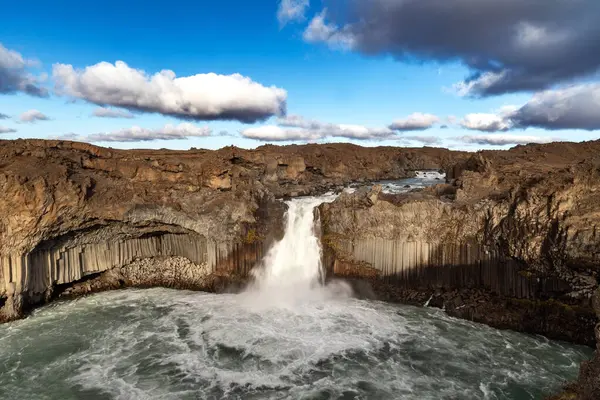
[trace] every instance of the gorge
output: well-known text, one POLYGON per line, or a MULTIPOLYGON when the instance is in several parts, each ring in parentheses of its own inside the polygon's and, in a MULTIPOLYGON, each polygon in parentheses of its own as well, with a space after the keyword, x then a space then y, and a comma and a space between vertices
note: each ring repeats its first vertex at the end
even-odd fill
MULTIPOLYGON (((518 146, 508 151, 454 152, 443 149, 366 148, 345 144, 186 151, 112 150, 74 142, 22 140, 2 143, 0 150, 0 291, 0 320, 11 321, 25 316, 34 307, 55 299, 67 299, 108 289, 155 286, 216 292, 238 292, 251 282, 244 294, 196 295, 156 289, 146 292, 131 290, 103 294, 39 310, 32 318, 9 325, 17 334, 2 330, 7 349, 24 333, 30 334, 38 317, 55 326, 62 318, 85 332, 90 320, 105 312, 117 326, 125 357, 121 371, 111 366, 103 377, 115 383, 104 391, 89 382, 95 371, 88 359, 105 360, 97 343, 81 339, 89 352, 70 356, 78 370, 69 372, 71 382, 89 398, 140 398, 162 379, 183 385, 163 398, 183 398, 195 386, 208 396, 247 396, 281 398, 282 393, 309 393, 307 398, 351 398, 402 392, 406 398, 450 398, 466 391, 473 398, 538 398, 559 391, 565 380, 575 380, 578 363, 592 354, 585 349, 451 319, 440 311, 385 304, 381 300, 442 308, 448 315, 497 327, 595 347, 600 333, 595 327, 600 307, 597 276, 599 261, 600 142, 518 146), (162 349, 143 361, 157 367, 140 374, 130 372, 145 364, 125 351, 135 326, 145 326, 144 331, 180 338, 175 344, 201 354, 220 353, 196 365, 177 356, 182 349, 162 349), (420 170, 444 170, 447 180, 426 188, 390 191, 388 182, 411 178, 420 170), (266 292, 276 289, 266 300, 290 298, 296 307, 266 308, 260 295, 248 297, 252 290, 266 292), (175 357, 166 363, 184 375, 171 377, 151 360, 158 354, 175 357), (199 375, 199 365, 211 365, 212 371, 250 374, 246 383, 238 376, 199 375), (325 380, 338 362, 348 374, 331 383, 325 380), (466 371, 490 364, 486 382, 466 371), (350 384, 365 368, 373 370, 359 387, 350 384), (431 360, 459 358, 457 365, 442 363, 436 371, 431 360), (408 381, 392 381, 393 371, 405 371, 408 381), (525 379, 526 366, 535 365, 541 369, 525 379), (374 384, 378 376, 390 376, 383 388, 374 384), (330 191, 340 193, 323 199, 298 197, 322 195, 330 191), (487 348, 496 350, 470 358, 472 352, 487 348), (126 315, 132 323, 114 321, 115 315, 126 315), (275 326, 286 335, 265 334, 275 326), (457 372, 462 371, 450 381, 436 379, 457 372), (369 302, 348 298, 350 291, 369 302), (142 318, 144 313, 157 317, 155 322, 142 318), (515 359, 521 365, 517 370, 509 371, 515 359), (341 191, 352 183, 357 190, 341 191), (123 374, 136 380, 122 382, 123 374), (278 355, 273 348, 287 349, 278 355)), ((566 388, 562 398, 598 399, 600 360, 596 357, 582 365, 579 381, 566 388)), ((98 327, 96 340, 106 341, 109 334, 98 327)), ((62 353, 53 362, 68 369, 62 353)), ((143 339, 131 347, 151 345, 143 339)), ((23 393, 7 384, 8 393, 23 393)), ((60 336, 67 327, 50 331, 60 336)))

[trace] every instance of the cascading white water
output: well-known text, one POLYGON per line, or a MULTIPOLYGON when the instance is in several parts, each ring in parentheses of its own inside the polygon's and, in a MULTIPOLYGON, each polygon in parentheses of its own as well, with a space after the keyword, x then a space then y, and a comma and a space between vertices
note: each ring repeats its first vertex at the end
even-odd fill
POLYGON ((315 221, 315 208, 323 203, 333 201, 337 195, 325 195, 318 197, 306 197, 293 199, 287 202, 288 209, 286 213, 286 221, 284 237, 272 247, 264 258, 262 267, 254 270, 257 288, 261 290, 271 290, 276 288, 281 291, 306 292, 323 283, 322 258, 322 250, 319 236, 317 232, 318 221, 315 221))

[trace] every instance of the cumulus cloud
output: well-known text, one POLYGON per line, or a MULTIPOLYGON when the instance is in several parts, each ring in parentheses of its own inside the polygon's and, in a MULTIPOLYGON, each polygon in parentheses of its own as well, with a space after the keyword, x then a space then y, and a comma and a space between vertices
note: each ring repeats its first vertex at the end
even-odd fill
POLYGON ((321 139, 323 138, 319 132, 305 129, 291 129, 273 125, 269 125, 253 128, 249 128, 241 131, 242 136, 246 138, 262 141, 309 141, 321 139))
POLYGON ((111 132, 99 133, 88 135, 77 135, 72 133, 60 136, 55 139, 70 140, 90 142, 146 142, 160 140, 181 140, 193 137, 205 137, 210 136, 212 132, 209 127, 199 127, 190 123, 182 123, 177 125, 168 124, 161 128, 157 129, 149 129, 136 126, 129 128, 111 132))
MULTIPOLYGON (((484 96, 513 92, 541 90, 557 84, 596 73, 600 67, 600 25, 598 19, 600 4, 597 0, 505 0, 501 1, 487 0, 356 0, 349 3, 348 10, 338 13, 328 13, 326 8, 312 19, 304 35, 306 42, 322 42, 337 48, 341 38, 353 49, 367 55, 390 55, 400 60, 429 60, 442 62, 458 60, 471 69, 472 74, 455 88, 463 95, 484 96)), ((326 4, 335 2, 326 0, 326 4)))
POLYGON ((556 140, 555 138, 544 137, 506 134, 482 134, 480 135, 468 135, 457 138, 456 140, 463 143, 482 145, 491 145, 495 146, 512 145, 535 143, 549 143, 556 140))
POLYGON ((331 124, 324 123, 314 120, 308 120, 301 116, 297 115, 286 115, 288 116, 277 118, 277 125, 285 127, 300 128, 308 129, 313 130, 317 130, 335 127, 335 125, 331 124))
POLYGON ((28 72, 29 67, 36 65, 36 61, 25 59, 20 53, 8 49, 0 43, 0 94, 8 94, 20 92, 39 97, 45 97, 49 94, 46 89, 40 86, 41 78, 36 77, 28 72))
POLYGON ((281 26, 283 26, 290 22, 297 21, 301 21, 305 19, 305 15, 306 11, 309 6, 309 0, 281 0, 277 12, 277 17, 279 22, 281 26))
POLYGON ((50 119, 50 118, 38 110, 34 109, 32 109, 22 113, 19 118, 20 121, 26 123, 33 123, 37 121, 46 121, 50 119))
POLYGON ((436 123, 441 120, 436 116, 431 114, 417 113, 413 113, 406 118, 397 120, 392 123, 389 127, 390 129, 400 131, 420 131, 428 129, 432 127, 436 123))
POLYGON ((11 133, 17 132, 18 131, 14 129, 1 126, 0 127, 0 134, 11 133))
POLYGON ((307 141, 336 137, 359 140, 382 140, 395 136, 395 132, 387 127, 379 128, 371 128, 360 125, 338 124, 325 123, 313 120, 309 120, 297 115, 291 115, 277 120, 277 125, 272 125, 246 129, 241 132, 242 136, 251 139, 266 141, 307 141))
POLYGON ((195 75, 186 77, 177 77, 173 71, 164 70, 151 76, 141 70, 131 68, 124 62, 118 61, 114 64, 103 62, 82 69, 75 69, 72 65, 56 64, 52 67, 56 93, 81 99, 102 106, 115 106, 133 111, 152 112, 194 120, 235 120, 245 123, 252 123, 266 119, 274 115, 284 115, 286 111, 287 91, 273 86, 266 87, 239 74, 227 75, 220 75, 212 73, 195 75))
POLYGON ((99 107, 94 110, 92 115, 96 117, 105 118, 122 118, 131 119, 136 117, 128 111, 119 110, 103 107, 99 107))
POLYGON ((561 89, 541 92, 534 95, 532 99, 523 106, 508 116, 516 126, 524 128, 529 127, 536 127, 551 130, 569 129, 592 130, 600 130, 600 84, 582 84, 561 89))
POLYGON ((338 137, 361 140, 380 140, 387 139, 395 135, 393 131, 388 128, 372 128, 366 127, 359 125, 338 125, 338 128, 330 133, 331 136, 338 137))
POLYGON ((460 120, 460 126, 466 129, 487 132, 491 132, 506 131, 512 127, 511 121, 499 115, 484 113, 473 113, 465 116, 461 122, 460 120))
POLYGON ((0 119, 6 119, 10 118, 10 116, 6 114, 0 113, 0 119))
POLYGON ((360 125, 338 124, 325 123, 313 120, 309 120, 297 115, 291 115, 286 117, 277 119, 278 125, 289 128, 300 128, 309 131, 311 136, 317 136, 321 138, 332 137, 339 137, 362 140, 383 139, 394 135, 394 132, 388 128, 371 128, 360 125))
POLYGON ((490 114, 484 113, 467 114, 459 124, 465 129, 489 132, 493 132, 532 128, 540 128, 548 130, 600 130, 600 83, 589 84, 575 85, 560 89, 543 91, 535 94, 526 104, 520 107, 511 105, 502 107, 495 113, 490 114))
POLYGON ((441 138, 434 136, 419 136, 421 135, 412 136, 408 135, 410 136, 402 136, 398 138, 401 140, 407 142, 416 142, 420 143, 424 145, 428 145, 441 144, 442 142, 441 138))
POLYGON ((346 49, 352 49, 355 45, 355 37, 351 32, 340 28, 334 24, 328 23, 326 21, 327 11, 325 8, 323 11, 312 19, 303 34, 303 39, 308 42, 324 42, 333 48, 346 49))

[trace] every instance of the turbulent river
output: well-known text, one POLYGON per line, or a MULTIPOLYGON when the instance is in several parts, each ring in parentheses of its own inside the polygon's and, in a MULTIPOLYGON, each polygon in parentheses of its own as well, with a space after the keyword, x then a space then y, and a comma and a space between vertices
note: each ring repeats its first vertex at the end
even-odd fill
POLYGON ((44 399, 334 399, 536 399, 559 389, 563 382, 576 377, 579 362, 591 355, 587 349, 516 333, 501 331, 446 316, 442 311, 336 297, 322 297, 279 307, 257 306, 250 295, 218 295, 152 289, 111 292, 47 307, 38 311, 28 319, 0 327, 0 399, 44 399))
MULTIPOLYGON (((321 251, 313 217, 313 207, 335 196, 290 200, 284 238, 272 248, 256 271, 255 282, 245 293, 218 295, 161 289, 115 291, 51 305, 38 310, 25 320, 0 325, 0 399, 38 400, 105 399, 178 399, 527 399, 539 399, 560 389, 561 385, 577 376, 579 363, 592 355, 590 349, 547 340, 540 337, 499 330, 449 317, 440 310, 395 305, 352 298, 350 290, 342 281, 322 286, 321 251)), ((420 187, 436 176, 423 175, 407 184, 420 187)), ((400 190, 406 183, 384 183, 384 190, 400 190)))

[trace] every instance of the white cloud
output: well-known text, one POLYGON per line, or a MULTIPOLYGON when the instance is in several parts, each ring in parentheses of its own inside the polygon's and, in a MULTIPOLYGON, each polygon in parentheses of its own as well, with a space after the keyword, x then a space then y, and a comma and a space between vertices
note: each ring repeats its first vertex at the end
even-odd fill
POLYGON ((487 132, 492 132, 505 131, 511 128, 511 123, 499 115, 484 113, 473 113, 465 116, 459 124, 464 128, 470 130, 475 130, 487 132))
POLYGON ((404 119, 400 119, 395 121, 390 125, 390 129, 400 131, 416 131, 425 130, 430 128, 436 123, 441 120, 436 116, 431 114, 417 113, 413 113, 404 119))
POLYGON ((341 29, 337 26, 326 22, 327 9, 324 9, 321 13, 315 16, 303 33, 303 38, 306 42, 313 43, 322 42, 327 43, 331 48, 348 49, 352 49, 355 45, 355 38, 349 30, 345 29, 341 29))
POLYGON ((303 129, 294 129, 284 128, 277 126, 270 125, 268 126, 264 126, 253 128, 249 128, 241 131, 242 136, 246 138, 262 141, 309 141, 321 139, 323 138, 320 132, 303 129))
POLYGON ((348 125, 342 124, 337 126, 338 127, 330 132, 330 136, 347 138, 351 139, 366 140, 370 140, 385 139, 395 135, 393 131, 388 128, 372 128, 366 127, 359 125, 348 125))
POLYGON ((301 116, 297 115, 286 115, 288 116, 277 118, 277 126, 300 128, 316 130, 330 127, 334 127, 336 125, 324 123, 318 121, 312 120, 308 120, 301 116))
POLYGON ((33 109, 22 113, 19 118, 21 122, 32 123, 38 121, 44 121, 49 120, 49 117, 44 114, 38 110, 34 109, 33 109))
POLYGON ((395 136, 395 132, 387 127, 379 128, 372 128, 359 125, 325 123, 313 120, 309 120, 297 115, 291 115, 277 120, 278 126, 273 125, 251 128, 241 131, 242 136, 256 140, 271 141, 292 141, 315 140, 336 137, 360 140, 380 140, 389 138, 395 136))
POLYGON ((426 145, 441 144, 442 142, 441 138, 440 138, 436 136, 423 136, 417 135, 415 136, 400 136, 399 139, 400 140, 407 142, 417 142, 426 145))
POLYGON ((26 59, 18 52, 8 49, 0 43, 0 93, 4 94, 11 93, 22 92, 34 96, 45 97, 49 94, 46 89, 40 86, 41 79, 28 72, 28 68, 37 65, 35 61, 26 59))
POLYGON ((128 111, 119 110, 103 107, 97 107, 93 112, 93 116, 104 118, 122 118, 131 119, 136 117, 128 111))
POLYGON ((0 119, 6 119, 10 118, 10 116, 6 114, 0 113, 0 119))
POLYGON ((11 133, 17 132, 18 131, 14 129, 1 126, 0 127, 0 134, 11 133))
POLYGON ((286 109, 287 91, 273 86, 266 87, 239 74, 227 75, 219 75, 212 73, 177 78, 173 71, 165 70, 150 76, 143 71, 131 68, 125 62, 117 61, 114 65, 105 61, 81 70, 75 69, 72 65, 54 64, 53 75, 56 85, 55 89, 58 94, 79 98, 101 106, 110 105, 136 111, 153 112, 196 120, 237 120, 244 123, 250 123, 263 120, 274 115, 284 115, 286 109))
POLYGON ((82 141, 89 142, 144 142, 160 140, 181 140, 193 137, 205 137, 210 136, 212 132, 209 127, 199 127, 190 123, 182 123, 177 125, 168 124, 161 128, 157 129, 149 129, 136 126, 129 128, 110 132, 87 135, 79 135, 69 134, 58 137, 57 139, 82 141))
POLYGON ((488 132, 493 132, 532 128, 540 128, 548 130, 586 130, 591 131, 600 130, 600 83, 573 85, 559 89, 548 90, 537 93, 523 106, 506 105, 502 107, 494 113, 489 114, 483 113, 467 114, 460 123, 463 128, 488 132))
POLYGON ((504 105, 499 108, 496 112, 500 117, 505 118, 510 118, 514 115, 516 111, 518 111, 520 107, 515 105, 504 105))
POLYGON ((483 73, 477 78, 456 83, 453 87, 459 96, 476 96, 487 91, 501 82, 507 77, 507 71, 502 71, 498 72, 487 72, 483 73))
POLYGON ((570 129, 591 130, 600 130, 600 83, 575 85, 560 89, 543 91, 536 94, 522 107, 512 113, 510 117, 519 128, 532 127, 536 127, 551 130, 570 129))
POLYGON ((305 15, 306 11, 309 6, 309 0, 281 0, 279 6, 277 13, 277 17, 279 21, 281 26, 283 26, 290 22, 297 21, 302 21, 305 19, 305 15))
POLYGON ((506 134, 483 134, 479 135, 468 135, 459 137, 455 140, 465 143, 483 145, 491 145, 495 146, 512 145, 535 143, 549 143, 558 139, 554 138, 535 136, 530 136, 506 134))

